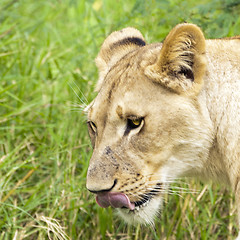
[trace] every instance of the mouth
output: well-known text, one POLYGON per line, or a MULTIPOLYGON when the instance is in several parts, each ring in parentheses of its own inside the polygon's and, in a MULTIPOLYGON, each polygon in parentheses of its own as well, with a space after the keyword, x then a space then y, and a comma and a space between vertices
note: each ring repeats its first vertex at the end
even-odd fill
MULTIPOLYGON (((160 183, 158 183, 155 187, 155 188, 151 190, 151 191, 144 194, 140 195, 140 198, 141 200, 134 202, 135 207, 132 211, 131 209, 126 213, 130 214, 134 214, 140 211, 141 210, 146 208, 155 198, 155 197, 159 195, 161 188, 162 188, 160 183)), ((122 209, 125 208, 124 206, 122 209)))
POLYGON ((161 185, 159 182, 152 190, 146 193, 140 195, 139 198, 140 200, 133 202, 131 202, 127 195, 123 193, 109 192, 99 193, 96 197, 96 201, 100 207, 101 207, 105 208, 110 206, 114 208, 126 209, 130 210, 127 212, 132 213, 136 212, 134 211, 139 211, 139 209, 147 206, 156 195, 158 195, 161 189, 161 185))

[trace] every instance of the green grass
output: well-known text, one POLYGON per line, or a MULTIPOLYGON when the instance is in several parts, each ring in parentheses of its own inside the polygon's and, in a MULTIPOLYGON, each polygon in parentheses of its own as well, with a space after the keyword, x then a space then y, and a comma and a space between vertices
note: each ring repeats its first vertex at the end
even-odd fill
POLYGON ((92 149, 88 137, 85 123, 86 119, 82 110, 96 95, 93 90, 97 77, 97 69, 93 63, 102 42, 110 32, 128 26, 134 26, 142 32, 148 42, 162 41, 170 29, 178 23, 186 21, 195 23, 202 27, 207 37, 220 37, 240 34, 240 1, 203 1, 199 5, 195 0, 187 1, 174 0, 164 1, 149 1, 133 0, 129 1, 91 0, 66 0, 62 1, 46 0, 33 1, 27 0, 1 0, 0 9, 0 133, 0 240, 17 239, 225 239, 233 239, 232 235, 236 235, 236 215, 230 192, 215 184, 206 185, 192 181, 188 184, 175 184, 187 190, 177 190, 178 194, 166 195, 162 212, 154 227, 144 226, 128 226, 116 216, 112 209, 102 209, 97 206, 93 196, 85 189, 86 173, 92 149))

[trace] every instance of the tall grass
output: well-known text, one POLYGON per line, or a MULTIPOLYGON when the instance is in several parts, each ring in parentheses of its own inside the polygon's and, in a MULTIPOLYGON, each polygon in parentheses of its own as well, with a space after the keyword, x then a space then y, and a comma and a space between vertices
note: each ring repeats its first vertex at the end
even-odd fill
POLYGON ((19 239, 232 239, 231 235, 236 235, 236 219, 230 192, 217 185, 206 185, 190 181, 190 184, 178 183, 174 185, 173 194, 166 195, 162 212, 154 227, 144 226, 128 226, 117 217, 112 209, 101 209, 95 203, 94 197, 85 188, 86 172, 92 149, 88 138, 83 109, 96 95, 93 90, 97 75, 94 59, 104 38, 112 31, 128 26, 133 26, 140 29, 148 42, 161 41, 172 27, 180 22, 187 21, 200 24, 208 37, 239 34, 240 25, 239 10, 239 1, 212 1, 204 0, 200 5, 193 0, 189 1, 172 0, 166 1, 148 1, 134 0, 128 1, 88 0, 40 1, 21 0, 1 0, 0 7, 0 136, 0 240, 19 239))

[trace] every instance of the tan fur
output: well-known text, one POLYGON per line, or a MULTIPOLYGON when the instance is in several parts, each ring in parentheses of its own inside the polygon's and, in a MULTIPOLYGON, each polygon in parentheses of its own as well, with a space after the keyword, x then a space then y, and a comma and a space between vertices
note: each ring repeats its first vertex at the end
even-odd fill
POLYGON ((201 30, 193 24, 179 24, 171 31, 163 43, 142 45, 143 38, 140 32, 132 28, 128 28, 112 34, 106 39, 96 60, 99 70, 100 78, 97 87, 98 95, 88 108, 88 119, 95 124, 96 129, 88 128, 94 146, 94 150, 89 166, 87 178, 87 189, 96 192, 110 189, 114 192, 121 192, 127 194, 131 202, 140 201, 143 195, 154 189, 156 185, 161 186, 161 191, 150 200, 149 204, 136 211, 128 212, 120 208, 120 213, 128 222, 151 222, 161 202, 162 194, 171 180, 184 176, 197 177, 222 182, 230 186, 236 195, 240 221, 240 101, 240 42, 239 37, 219 40, 205 40, 201 30), (128 122, 133 119, 143 119, 141 126, 129 130, 128 122), (115 49, 110 47, 117 43, 115 49), (127 37, 131 41, 124 41, 127 37))
POLYGON ((128 53, 132 50, 133 50, 138 47, 137 46, 133 44, 129 44, 123 45, 118 46, 116 43, 117 43, 124 39, 128 37, 137 37, 143 40, 144 42, 144 39, 141 33, 136 29, 128 27, 128 28, 123 29, 120 31, 113 32, 104 42, 102 46, 98 56, 95 61, 97 66, 99 70, 99 78, 98 83, 96 87, 96 91, 99 91, 101 87, 103 79, 111 67, 122 57, 127 53, 128 53), (118 52, 115 55, 114 52, 118 52))

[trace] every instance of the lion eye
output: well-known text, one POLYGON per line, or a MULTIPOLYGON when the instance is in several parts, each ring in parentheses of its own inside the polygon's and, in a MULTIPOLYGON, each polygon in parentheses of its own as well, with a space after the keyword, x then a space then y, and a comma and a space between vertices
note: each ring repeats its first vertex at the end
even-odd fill
POLYGON ((132 129, 138 128, 142 123, 143 122, 143 118, 139 118, 135 119, 130 119, 126 120, 128 121, 128 127, 132 129))
POLYGON ((97 130, 97 128, 94 122, 90 121, 89 120, 88 125, 95 134, 97 130))

